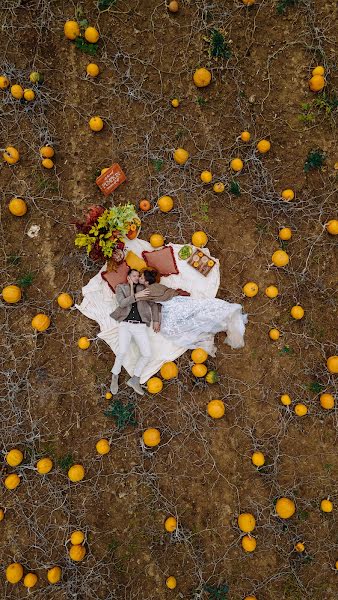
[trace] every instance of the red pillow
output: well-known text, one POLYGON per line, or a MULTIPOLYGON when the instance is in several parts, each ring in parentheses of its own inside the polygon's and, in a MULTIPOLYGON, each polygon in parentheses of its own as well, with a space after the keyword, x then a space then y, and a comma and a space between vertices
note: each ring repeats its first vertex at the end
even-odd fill
POLYGON ((161 276, 167 276, 179 273, 175 259, 173 250, 171 246, 166 246, 159 250, 151 251, 143 251, 142 255, 147 264, 148 267, 157 270, 161 276))
POLYGON ((102 278, 106 281, 114 293, 118 284, 127 283, 127 278, 129 270, 129 267, 124 260, 118 267, 116 271, 109 271, 101 272, 102 278))

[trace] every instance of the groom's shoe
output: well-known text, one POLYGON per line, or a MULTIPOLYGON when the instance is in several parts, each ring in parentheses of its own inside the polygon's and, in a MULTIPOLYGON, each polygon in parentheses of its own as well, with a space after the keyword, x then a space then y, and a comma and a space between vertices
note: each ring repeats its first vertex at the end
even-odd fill
POLYGON ((127 381, 127 385, 133 389, 134 389, 135 392, 140 395, 144 395, 144 392, 140 384, 140 378, 135 376, 134 376, 127 381))
POLYGON ((110 390, 113 395, 116 395, 118 392, 118 375, 112 374, 111 384, 110 386, 110 390))

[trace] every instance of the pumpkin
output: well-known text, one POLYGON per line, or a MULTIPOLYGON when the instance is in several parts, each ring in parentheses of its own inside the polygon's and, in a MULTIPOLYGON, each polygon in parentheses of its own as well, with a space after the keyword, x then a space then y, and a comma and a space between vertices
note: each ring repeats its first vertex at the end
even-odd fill
POLYGON ((191 359, 194 363, 199 364, 203 363, 207 360, 208 356, 208 354, 204 349, 200 348, 197 348, 193 350, 191 354, 191 359))
POLYGON ((322 90, 324 88, 325 84, 325 80, 323 76, 321 75, 313 75, 309 81, 309 86, 310 90, 314 92, 318 92, 322 90))
POLYGON ((149 447, 155 447, 160 444, 161 439, 160 432, 158 429, 154 428, 149 428, 144 431, 142 436, 144 444, 149 447))
POLYGON ((81 481, 84 477, 85 475, 85 471, 83 466, 79 464, 74 464, 76 465, 72 465, 68 471, 68 478, 73 482, 77 482, 81 481))
POLYGON ((192 236, 192 243, 195 247, 199 248, 203 248, 208 242, 208 238, 204 231, 196 231, 192 236))
POLYGON ((110 452, 110 445, 108 440, 106 439, 100 439, 96 444, 96 450, 100 455, 104 455, 110 452))
POLYGON ((105 399, 109 400, 113 397, 112 396, 111 392, 107 392, 105 395, 105 399))
POLYGON ((292 307, 290 313, 292 317, 296 320, 299 320, 303 318, 304 314, 304 310, 301 306, 297 305, 296 305, 292 307))
POLYGON ((12 466, 13 467, 19 466, 22 462, 24 457, 22 452, 18 449, 12 449, 6 454, 5 459, 8 465, 12 466))
POLYGON ((171 516, 165 520, 164 526, 166 531, 170 533, 172 533, 177 527, 177 521, 175 517, 171 516))
POLYGON ((183 148, 179 148, 174 151, 173 156, 175 162, 180 165, 184 165, 187 161, 189 157, 189 153, 184 149, 183 148))
POLYGON ((0 75, 0 89, 4 89, 8 88, 9 84, 10 84, 9 80, 6 76, 2 75, 1 77, 0 75))
POLYGON ((171 0, 168 5, 168 8, 169 12, 173 13, 177 13, 179 9, 179 5, 177 1, 178 0, 171 0))
POLYGON ((260 140, 257 144, 257 150, 261 153, 263 154, 268 152, 270 150, 271 146, 270 142, 268 140, 262 139, 264 140, 260 140))
POLYGON ((171 211, 174 205, 173 199, 169 196, 162 196, 157 202, 157 204, 159 208, 161 211, 162 212, 166 213, 171 211))
POLYGON ((90 119, 89 124, 90 129, 95 132, 98 132, 102 130, 104 125, 102 118, 98 116, 95 116, 90 119))
POLYGON ((99 39, 99 33, 96 28, 90 26, 86 28, 84 35, 85 39, 90 43, 96 43, 99 39))
POLYGON ((272 299, 278 296, 279 291, 277 287, 273 285, 269 285, 265 290, 265 293, 268 298, 272 299))
POLYGON ((50 325, 50 318, 46 315, 42 313, 38 313, 32 320, 31 324, 33 328, 39 332, 42 332, 46 330, 50 325))
POLYGON ((44 83, 43 82, 44 77, 43 74, 36 71, 32 71, 29 76, 30 81, 34 84, 44 83))
POLYGON ((256 539, 249 535, 244 535, 241 542, 242 544, 242 546, 245 552, 252 552, 255 550, 256 546, 256 539))
POLYGON ((219 376, 217 372, 218 371, 213 370, 211 371, 209 371, 205 377, 206 382, 209 384, 214 384, 218 382, 219 380, 219 376))
POLYGON ((41 163, 44 168, 48 169, 52 169, 54 166, 54 162, 49 158, 44 158, 41 163))
POLYGON ((151 377, 147 382, 147 389, 150 394, 156 394, 162 391, 163 387, 163 383, 161 379, 157 377, 151 377))
POLYGON ((292 235, 292 231, 289 227, 285 227, 279 230, 279 238, 284 241, 287 241, 291 239, 292 235))
POLYGON ((333 220, 328 221, 326 224, 326 228, 328 232, 332 235, 337 235, 338 233, 338 220, 333 219, 333 220))
POLYGON ((50 568, 47 573, 47 578, 49 582, 49 583, 54 584, 58 583, 60 581, 62 573, 61 568, 58 566, 53 566, 55 567, 50 568))
POLYGON ((207 367, 203 364, 194 364, 191 369, 194 376, 198 378, 200 378, 205 377, 205 376, 207 372, 207 367))
POLYGON ((287 265, 289 262, 289 257, 287 253, 283 250, 278 250, 273 253, 272 258, 272 262, 275 266, 279 267, 283 267, 287 265))
POLYGON ((36 468, 39 474, 45 474, 49 473, 52 469, 53 468, 53 464, 52 460, 48 457, 46 457, 39 460, 38 461, 36 465, 36 468))
POLYGON ((7 509, 4 509, 0 508, 0 522, 3 521, 3 520, 5 516, 5 510, 7 509))
POLYGON ((62 308, 64 309, 68 309, 72 306, 74 302, 72 297, 67 293, 62 293, 58 295, 57 301, 58 305, 62 308))
POLYGON ((279 339, 280 335, 280 331, 278 329, 274 328, 272 328, 269 332, 269 336, 271 340, 276 341, 279 339))
POLYGON ((177 98, 173 98, 175 99, 172 99, 171 104, 174 108, 177 108, 178 107, 180 103, 178 99, 177 98))
POLYGON ((257 295, 259 289, 257 284, 254 282, 249 282, 243 286, 242 290, 244 295, 250 298, 251 298, 257 295))
POLYGON ((160 370, 161 377, 165 380, 170 380, 177 377, 178 375, 178 368, 175 362, 167 362, 162 365, 162 366, 160 370))
POLYGON ((18 151, 15 147, 9 146, 4 150, 3 157, 5 161, 9 164, 15 164, 19 161, 20 157, 20 155, 18 151))
POLYGON ((301 417, 306 415, 308 411, 307 407, 302 403, 297 403, 294 408, 294 411, 297 416, 301 417))
POLYGON ((78 545, 83 544, 85 537, 84 533, 81 531, 77 530, 73 532, 72 533, 70 539, 71 544, 74 545, 78 545))
POLYGON ((139 208, 144 212, 146 212, 150 210, 151 206, 150 202, 146 199, 142 200, 141 200, 139 204, 139 208))
POLYGON ((257 600, 256 596, 249 595, 251 596, 247 596, 243 599, 246 600, 257 600))
POLYGON ((40 148, 40 154, 42 158, 51 158, 53 157, 55 153, 53 148, 50 146, 44 146, 40 148))
POLYGON ((304 552, 305 548, 305 547, 304 543, 300 542, 299 542, 295 544, 294 548, 296 552, 300 553, 304 552))
POLYGON ((245 533, 249 533, 253 531, 255 527, 256 523, 255 518, 251 513, 241 513, 238 517, 237 521, 240 530, 245 533))
POLYGON ((288 188, 288 189, 283 190, 281 195, 284 201, 290 201, 294 199, 295 195, 294 191, 292 189, 288 188))
POLYGON ((245 130, 241 133, 240 137, 243 142, 249 142, 251 138, 251 136, 250 132, 245 130))
POLYGON ((254 4, 256 0, 242 0, 242 1, 246 6, 250 6, 254 4))
POLYGON ((24 90, 23 89, 20 85, 16 84, 15 83, 12 87, 11 85, 11 93, 14 98, 19 100, 23 98, 24 94, 24 90))
POLYGON ((338 373, 338 356, 334 355, 335 356, 330 356, 327 360, 327 367, 330 373, 334 374, 338 373))
POLYGON ((101 173, 100 174, 102 175, 109 170, 108 166, 107 168, 103 168, 101 169, 101 173))
POLYGON ((21 289, 16 285, 10 285, 3 288, 2 293, 3 300, 8 303, 12 304, 16 303, 20 301, 22 296, 21 291, 21 289))
POLYGON ((215 182, 215 184, 213 186, 213 191, 216 193, 220 193, 224 192, 225 186, 223 182, 215 182))
POLYGON ((5 487, 9 490, 14 490, 20 484, 20 480, 19 476, 15 473, 11 473, 13 474, 9 474, 5 479, 4 483, 5 487))
POLYGON ((37 575, 33 573, 27 573, 24 578, 23 583, 23 585, 27 588, 31 588, 35 586, 38 580, 37 575))
POLYGON ((205 170, 201 172, 200 178, 203 183, 210 183, 212 180, 212 173, 209 171, 205 170))
POLYGON ((78 347, 83 350, 85 350, 89 348, 90 344, 90 340, 85 335, 78 340, 78 347))
POLYGON ((328 499, 323 499, 321 502, 320 507, 321 511, 327 513, 329 513, 333 511, 333 503, 328 499))
POLYGON ((252 455, 251 459, 254 466, 255 465, 257 467, 262 467, 265 463, 265 458, 263 453, 259 451, 255 451, 252 455))
POLYGON ((231 160, 230 165, 233 171, 237 172, 241 171, 243 167, 243 163, 241 159, 239 158, 235 158, 231 160))
POLYGON ((177 585, 177 582, 175 577, 173 576, 169 576, 166 580, 166 586, 170 589, 175 589, 177 585))
POLYGON ((152 247, 157 248, 158 248, 164 245, 164 239, 162 235, 160 234, 152 234, 150 237, 149 241, 152 247))
POLYGON ((319 75, 324 76, 325 72, 325 70, 323 66, 316 66, 312 71, 312 76, 314 76, 319 75))
POLYGON ((73 20, 68 20, 64 25, 64 33, 67 39, 74 40, 76 39, 76 37, 80 36, 80 30, 79 26, 77 22, 73 20))
POLYGON ((219 419, 224 416, 225 412, 225 406, 223 401, 216 399, 218 400, 213 400, 208 403, 207 408, 207 412, 209 416, 215 419, 219 419))
POLYGON ((86 550, 85 546, 81 545, 73 545, 70 547, 69 554, 70 558, 74 561, 79 562, 83 560, 86 554, 86 550))
POLYGON ((321 407, 325 409, 330 410, 334 408, 335 402, 333 395, 328 393, 325 393, 320 396, 320 401, 321 407))
POLYGON ((195 85, 200 88, 205 87, 209 85, 211 81, 211 73, 208 69, 204 68, 199 68, 194 72, 193 79, 195 85))
POLYGON ((89 63, 86 68, 86 71, 89 76, 94 77, 98 76, 100 72, 100 70, 97 64, 93 63, 89 63))
POLYGON ((283 394, 280 399, 282 404, 285 406, 289 406, 292 402, 292 401, 289 395, 287 394, 283 394))
POLYGON ((24 96, 23 96, 26 101, 33 101, 35 98, 35 94, 33 90, 31 89, 25 89, 24 92, 24 96))
POLYGON ((296 510, 296 507, 294 501, 290 499, 285 497, 282 497, 277 500, 275 509, 278 516, 283 519, 287 519, 291 518, 294 514, 296 510))
POLYGON ((6 569, 6 578, 9 583, 15 584, 17 583, 22 579, 23 575, 23 568, 21 564, 19 563, 13 563, 9 565, 8 565, 6 569))

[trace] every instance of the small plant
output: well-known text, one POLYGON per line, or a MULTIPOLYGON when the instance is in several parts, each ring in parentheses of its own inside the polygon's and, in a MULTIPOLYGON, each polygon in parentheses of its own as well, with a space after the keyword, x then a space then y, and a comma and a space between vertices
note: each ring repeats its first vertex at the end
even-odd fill
POLYGON ((278 15, 279 14, 284 14, 285 10, 290 7, 297 5, 299 0, 279 0, 276 7, 278 15))
POLYGON ((107 9, 116 4, 116 0, 99 0, 98 5, 98 9, 102 11, 107 9))
POLYGON ((240 187, 239 183, 233 180, 230 183, 229 188, 229 192, 234 195, 238 197, 241 193, 240 187))
POLYGON ((304 170, 306 173, 312 170, 316 170, 322 168, 325 162, 326 156, 324 152, 320 149, 314 149, 316 150, 311 150, 308 154, 307 158, 304 165, 304 170))
POLYGON ((328 115, 330 114, 338 108, 338 98, 334 92, 331 96, 325 92, 321 92, 323 93, 319 95, 313 100, 313 105, 320 110, 324 111, 328 115))
POLYGON ((31 273, 27 273, 18 279, 16 283, 17 283, 18 286, 25 289, 31 285, 32 285, 34 279, 34 275, 31 273))
POLYGON ((310 391, 315 393, 318 394, 322 392, 324 388, 324 386, 320 383, 316 381, 314 382, 313 382, 309 385, 309 389, 310 391))
POLYGON ((135 408, 134 404, 130 402, 125 405, 119 400, 115 400, 108 408, 104 413, 105 416, 115 419, 116 426, 119 430, 123 430, 125 428, 129 425, 136 427, 137 421, 135 415, 135 408))
POLYGON ((113 552, 118 548, 119 544, 119 542, 114 538, 112 538, 108 545, 108 550, 109 552, 113 552))
POLYGON ((310 514, 306 511, 300 510, 298 513, 298 519, 301 521, 307 520, 309 515, 310 514))
POLYGON ((201 107, 206 105, 207 104, 207 100, 203 97, 202 96, 198 96, 196 100, 196 102, 200 107, 201 105, 201 107))
POLYGON ((39 190, 44 190, 48 191, 57 192, 58 190, 58 185, 51 179, 46 179, 42 176, 38 176, 37 179, 37 186, 39 190))
POLYGON ((78 36, 75 40, 75 44, 76 48, 83 52, 92 56, 96 56, 98 48, 98 44, 96 43, 91 43, 87 42, 84 38, 78 36))
POLYGON ((8 261, 11 265, 16 266, 18 266, 19 265, 21 261, 21 257, 16 255, 12 255, 8 257, 8 261))
POLYGON ((162 159, 152 159, 151 161, 156 172, 160 172, 163 166, 164 162, 162 159))
POLYGON ((301 103, 301 112, 298 116, 299 121, 308 124, 314 123, 315 119, 315 115, 311 111, 312 107, 312 103, 301 103))
POLYGON ((203 37, 204 40, 209 43, 209 48, 208 52, 210 57, 216 59, 220 58, 224 58, 229 59, 231 55, 231 51, 228 44, 227 44, 223 35, 221 32, 213 28, 210 32, 209 37, 203 37))
POLYGON ((209 595, 209 599, 212 600, 227 600, 229 588, 227 584, 222 584, 218 586, 212 586, 206 585, 205 584, 204 589, 209 595))
POLYGON ((63 457, 59 458, 57 462, 58 462, 59 467, 64 471, 68 471, 70 467, 75 463, 71 454, 68 454, 63 457))
POLYGON ((293 349, 288 345, 286 345, 278 352, 282 355, 289 355, 293 354, 293 349))

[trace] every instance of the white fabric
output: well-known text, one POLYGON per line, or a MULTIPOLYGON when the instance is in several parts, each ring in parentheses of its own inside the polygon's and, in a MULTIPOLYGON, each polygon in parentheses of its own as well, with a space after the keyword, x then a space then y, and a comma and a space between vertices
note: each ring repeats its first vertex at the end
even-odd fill
MULTIPOLYGON (((116 355, 118 349, 118 332, 119 324, 111 318, 110 314, 117 306, 115 295, 101 276, 101 271, 107 270, 105 265, 82 289, 83 299, 81 305, 75 305, 84 315, 97 322, 100 328, 99 338, 105 341, 116 355)), ((190 292, 192 298, 207 299, 215 298, 220 284, 220 275, 219 264, 217 260, 215 265, 206 278, 195 270, 185 261, 178 258, 178 252, 183 246, 171 244, 180 274, 162 278, 160 282, 171 288, 180 288, 190 292)), ((141 383, 143 383, 150 377, 157 373, 164 362, 175 360, 189 348, 176 342, 176 340, 165 337, 160 333, 156 333, 149 327, 148 331, 152 352, 152 359, 148 362, 141 375, 141 383)), ((132 342, 123 362, 123 366, 131 376, 132 375, 139 356, 136 344, 132 342)), ((227 321, 227 327, 231 327, 234 336, 237 322, 238 332, 244 330, 245 317, 239 313, 238 305, 229 305, 237 308, 230 319, 228 312, 227 321)), ((153 250, 147 241, 138 238, 132 241, 128 240, 126 244, 127 249, 141 257, 144 250, 153 250)), ((209 344, 209 354, 214 355, 213 337, 209 336, 205 342, 209 344)), ((204 252, 209 255, 209 251, 204 248, 204 252)))
POLYGON ((126 355, 128 352, 131 341, 134 340, 138 348, 139 353, 139 357, 134 369, 134 375, 139 377, 151 358, 151 348, 148 333, 148 327, 142 323, 134 323, 122 321, 119 326, 118 335, 118 352, 111 372, 116 375, 120 374, 122 365, 126 355))

